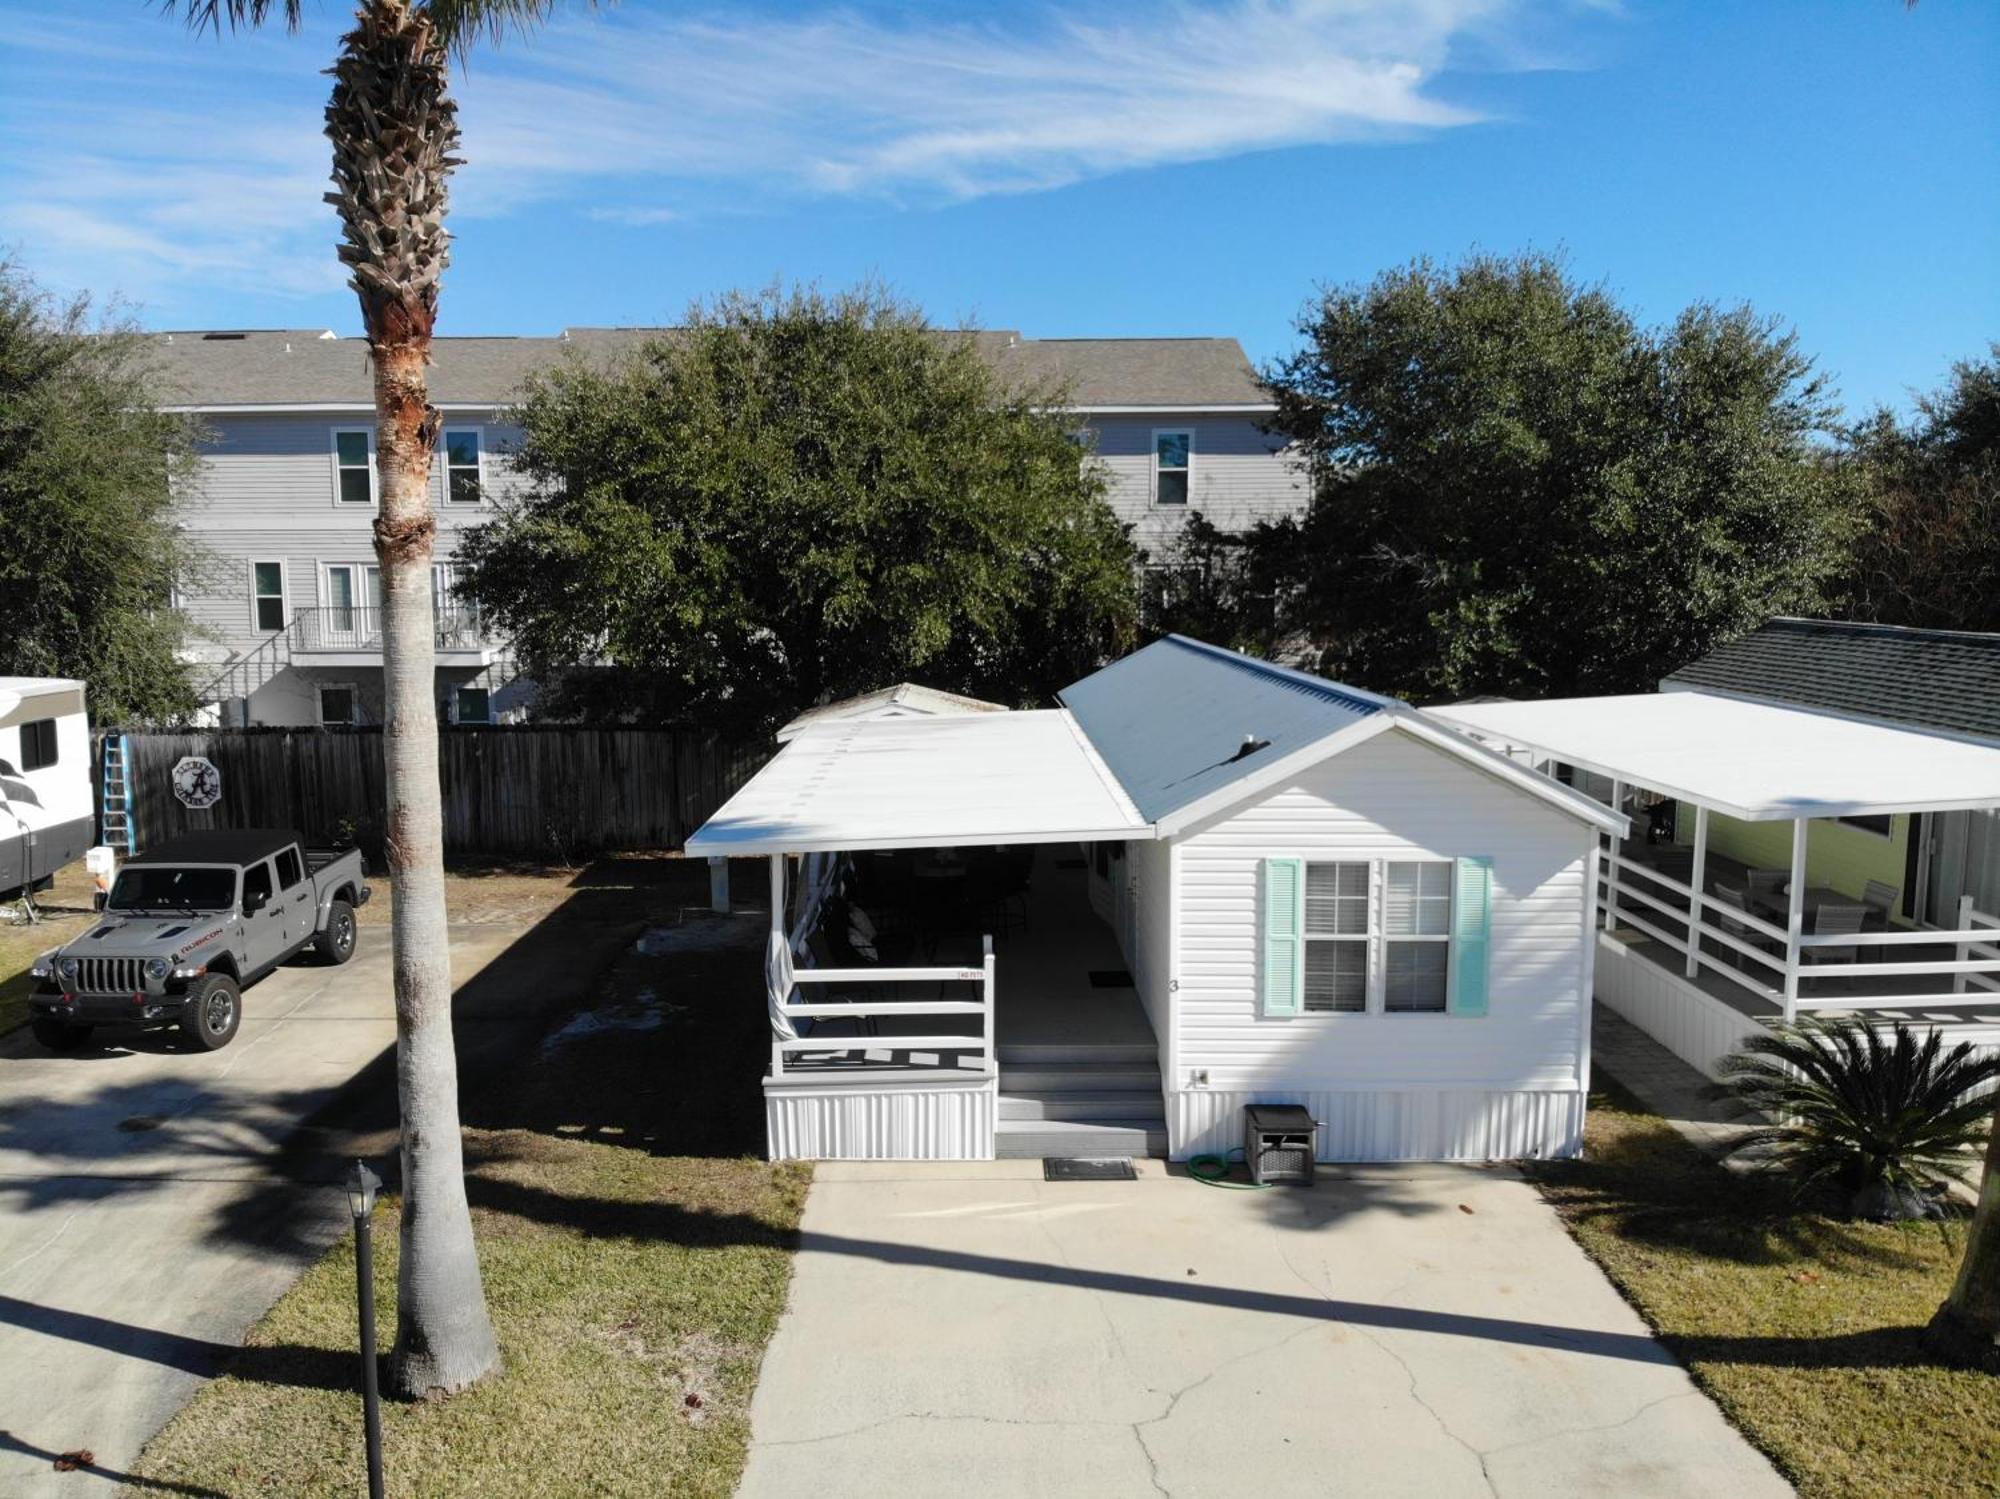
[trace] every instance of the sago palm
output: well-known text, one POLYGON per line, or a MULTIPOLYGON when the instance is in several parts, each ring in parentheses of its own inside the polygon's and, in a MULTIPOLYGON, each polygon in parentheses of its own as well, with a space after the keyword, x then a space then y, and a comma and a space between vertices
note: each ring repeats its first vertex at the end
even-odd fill
POLYGON ((1741 1135, 1731 1150, 1779 1165, 1804 1188, 1835 1187, 1842 1191, 1849 1211, 1857 1217, 1903 1218, 1935 1211, 1950 1178, 1969 1164, 1969 1152, 1983 1140, 1995 1103, 1985 1090, 2000 1080, 2000 1053, 1980 1054, 1963 1041, 1947 1050, 1935 1028, 1922 1035, 1899 1023, 1889 1031, 1853 1018, 1777 1026, 1752 1038, 1721 1064, 1724 1085, 1739 1101, 1773 1121, 1741 1135))
MULTIPOLYGON (((338 253, 357 295, 370 351, 376 408, 380 506, 374 526, 384 608, 385 754, 388 788, 386 849, 390 875, 403 1181, 397 1331, 391 1381, 407 1397, 462 1388, 498 1367, 499 1351, 485 1303, 463 1179, 443 874, 431 570, 435 525, 427 486, 440 419, 428 398, 428 366, 443 272, 448 263, 447 186, 461 138, 448 86, 450 55, 480 35, 538 22, 557 0, 359 0, 354 27, 342 37, 325 118, 332 149, 332 203, 343 226, 338 253)), ((295 31, 302 21, 303 0, 178 0, 178 9, 196 29, 220 32, 278 21, 295 31)))

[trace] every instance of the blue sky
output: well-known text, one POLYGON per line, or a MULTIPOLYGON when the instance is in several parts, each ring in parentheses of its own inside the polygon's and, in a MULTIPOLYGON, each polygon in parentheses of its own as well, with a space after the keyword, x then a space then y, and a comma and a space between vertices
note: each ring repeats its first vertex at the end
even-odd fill
MULTIPOLYGON (((1749 303, 1794 325, 1851 406, 1898 404, 2000 335, 2000 7, 1987 0, 1621 0, 1241 0, 902 5, 629 0, 478 55, 458 85, 466 137, 442 332, 548 334, 566 325, 673 322, 693 299, 782 279, 841 285, 873 275, 946 322, 968 319, 1037 336, 1235 334, 1259 360, 1291 348, 1293 318, 1316 284, 1359 281, 1415 255, 1553 248, 1654 321, 1697 299, 1749 303)), ((148 0, 0 0, 0 242, 48 287, 123 295, 151 327, 358 326, 335 260, 319 121, 342 4, 311 4, 304 33, 195 39, 148 0)))

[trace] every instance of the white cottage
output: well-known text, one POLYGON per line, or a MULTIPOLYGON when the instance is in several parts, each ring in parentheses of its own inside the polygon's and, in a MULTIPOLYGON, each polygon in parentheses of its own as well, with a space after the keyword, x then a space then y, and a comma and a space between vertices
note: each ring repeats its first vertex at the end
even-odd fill
POLYGON ((1300 1103, 1316 1118, 1321 1160, 1489 1159, 1572 1154, 1580 1145, 1589 1070, 1593 868, 1600 833, 1623 833, 1624 817, 1401 703, 1180 637, 1168 637, 1064 690, 1060 709, 947 718, 833 722, 806 728, 688 844, 691 853, 769 855, 775 899, 767 972, 775 1040, 765 1090, 773 1156, 895 1159, 1222 1151, 1239 1142, 1245 1104, 1300 1103))

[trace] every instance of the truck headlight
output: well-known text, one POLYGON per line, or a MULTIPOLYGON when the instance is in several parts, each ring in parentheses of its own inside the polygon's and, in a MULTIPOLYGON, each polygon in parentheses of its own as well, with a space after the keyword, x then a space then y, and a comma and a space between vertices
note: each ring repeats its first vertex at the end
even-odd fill
POLYGON ((155 958, 148 961, 145 966, 145 972, 150 979, 157 981, 165 979, 171 970, 171 964, 165 958, 155 958))
POLYGON ((172 977, 177 980, 185 980, 197 978, 203 976, 207 971, 205 965, 184 965, 173 969, 172 977))
POLYGON ((73 957, 62 957, 57 964, 58 972, 63 979, 73 981, 77 976, 80 970, 79 960, 73 957))

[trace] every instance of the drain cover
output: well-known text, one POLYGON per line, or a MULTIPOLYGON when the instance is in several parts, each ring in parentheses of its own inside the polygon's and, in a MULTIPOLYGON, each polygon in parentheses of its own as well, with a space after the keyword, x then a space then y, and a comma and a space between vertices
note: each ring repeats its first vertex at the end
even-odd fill
POLYGON ((1074 1158, 1051 1157, 1044 1159, 1044 1180, 1049 1181, 1087 1181, 1136 1180, 1136 1174, 1130 1157, 1096 1157, 1074 1158))

